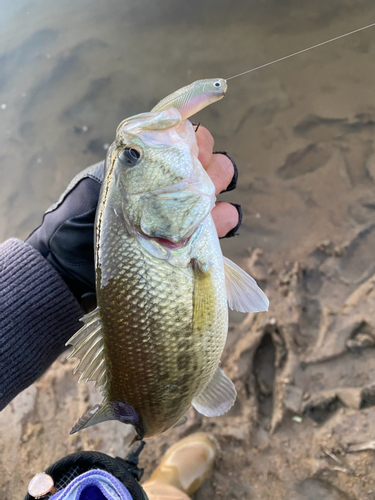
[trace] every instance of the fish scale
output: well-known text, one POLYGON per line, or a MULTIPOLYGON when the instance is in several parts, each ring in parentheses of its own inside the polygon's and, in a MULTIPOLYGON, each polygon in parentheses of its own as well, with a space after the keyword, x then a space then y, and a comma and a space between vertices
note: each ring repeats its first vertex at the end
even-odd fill
MULTIPOLYGON (((108 399, 118 401, 128 400, 143 420, 146 435, 161 432, 182 417, 189 407, 199 386, 218 364, 226 334, 226 322, 227 310, 225 293, 221 301, 222 327, 218 329, 218 325, 200 323, 194 327, 191 320, 193 313, 193 294, 194 278, 183 270, 171 267, 168 262, 159 260, 143 252, 135 242, 124 234, 121 218, 115 216, 113 211, 107 217, 110 234, 106 234, 101 251, 106 257, 101 267, 100 281, 109 281, 105 287, 99 287, 98 297, 105 344, 105 356, 111 381, 108 392, 108 399), (116 331, 116 340, 109 343, 106 332, 116 331), (124 278, 118 279, 116 269, 124 268, 124 278), (171 379, 176 389, 165 387, 171 379), (158 417, 155 417, 155 404, 158 408, 158 417), (199 336, 204 337, 204 341, 196 341, 199 336), (130 308, 128 296, 132 296, 130 308), (126 371, 122 368, 125 359, 126 371), (158 403, 164 399, 164 406, 158 403)), ((212 315, 217 316, 216 310, 221 308, 215 306, 212 315)))

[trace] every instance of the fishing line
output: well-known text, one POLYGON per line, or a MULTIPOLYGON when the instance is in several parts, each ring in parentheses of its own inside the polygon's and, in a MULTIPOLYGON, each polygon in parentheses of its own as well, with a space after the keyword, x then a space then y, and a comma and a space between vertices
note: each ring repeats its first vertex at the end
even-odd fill
POLYGON ((226 80, 230 80, 238 77, 243 75, 257 70, 284 60, 316 48, 322 46, 331 42, 353 34, 374 26, 375 26, 375 23, 373 23, 368 25, 350 32, 344 34, 333 38, 310 47, 296 52, 288 55, 267 63, 238 74, 226 79, 226 80))

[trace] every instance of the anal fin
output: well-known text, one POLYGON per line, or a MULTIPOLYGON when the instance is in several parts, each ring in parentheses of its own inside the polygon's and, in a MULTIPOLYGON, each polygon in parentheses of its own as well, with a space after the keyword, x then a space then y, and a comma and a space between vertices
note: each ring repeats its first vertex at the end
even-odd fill
POLYGON ((137 412, 132 405, 126 402, 114 401, 109 401, 105 398, 100 405, 96 405, 92 408, 85 412, 72 429, 70 434, 74 434, 80 430, 105 421, 112 420, 117 420, 124 423, 133 425, 141 438, 143 437, 144 433, 143 429, 140 423, 140 418, 137 412))
POLYGON ((233 383, 226 375, 220 367, 218 367, 209 383, 200 394, 193 399, 192 404, 197 411, 203 415, 208 417, 219 416, 228 411, 233 406, 236 399, 236 390, 233 383))
POLYGON ((99 423, 110 420, 116 420, 113 411, 109 403, 102 402, 104 403, 97 405, 85 412, 74 426, 70 432, 70 434, 73 434, 84 428, 86 428, 99 423))

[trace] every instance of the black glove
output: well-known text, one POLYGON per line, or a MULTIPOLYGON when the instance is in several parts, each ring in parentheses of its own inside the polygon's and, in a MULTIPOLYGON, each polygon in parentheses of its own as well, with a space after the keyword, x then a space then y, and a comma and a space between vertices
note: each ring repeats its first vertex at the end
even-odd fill
POLYGON ((58 202, 48 209, 43 218, 41 226, 34 231, 26 241, 43 255, 46 259, 59 273, 86 312, 96 307, 94 256, 94 226, 96 209, 103 175, 104 162, 100 162, 86 169, 74 178, 58 202))
MULTIPOLYGON (((224 190, 219 194, 225 193, 231 191, 235 189, 237 185, 238 175, 238 169, 233 159, 227 152, 223 151, 217 151, 212 154, 222 154, 226 156, 231 162, 233 166, 234 170, 234 174, 232 179, 230 183, 225 190, 224 190)), ((243 217, 241 205, 232 203, 230 204, 235 207, 238 213, 238 224, 223 237, 219 239, 232 237, 237 235, 237 232, 242 222, 242 217, 243 217)))
MULTIPOLYGON (((42 223, 29 237, 26 241, 43 255, 50 264, 57 270, 79 302, 84 310, 88 312, 96 307, 94 255, 94 228, 96 208, 103 176, 104 160, 84 170, 73 179, 57 203, 51 206, 44 215, 42 223)), ((242 217, 241 206, 233 204, 239 213, 239 224, 224 237, 234 236, 241 222, 242 217)), ((232 159, 226 153, 220 153, 227 155, 235 166, 235 173, 232 181, 226 191, 234 189, 238 174, 237 169, 232 159)))

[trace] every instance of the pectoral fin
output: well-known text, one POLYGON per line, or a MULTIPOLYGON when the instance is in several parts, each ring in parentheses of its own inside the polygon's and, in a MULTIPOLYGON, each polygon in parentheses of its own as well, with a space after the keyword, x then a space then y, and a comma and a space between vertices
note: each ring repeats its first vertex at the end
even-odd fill
POLYGON ((236 390, 232 381, 228 378, 220 367, 218 367, 215 372, 211 380, 202 392, 192 400, 192 404, 197 411, 205 416, 211 417, 214 416, 219 416, 228 411, 233 405, 236 399, 236 390))
POLYGON ((229 306, 232 310, 236 310, 240 312, 256 312, 267 311, 269 306, 269 302, 267 297, 257 284, 255 280, 239 267, 227 258, 223 257, 224 263, 227 297, 229 306))

